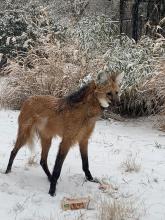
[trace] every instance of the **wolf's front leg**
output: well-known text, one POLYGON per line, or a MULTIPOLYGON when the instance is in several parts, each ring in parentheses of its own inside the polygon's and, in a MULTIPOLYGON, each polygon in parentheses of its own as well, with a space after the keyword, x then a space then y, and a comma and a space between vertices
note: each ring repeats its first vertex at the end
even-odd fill
POLYGON ((82 159, 82 168, 85 174, 87 180, 93 182, 98 182, 97 179, 93 178, 93 177, 89 169, 88 154, 88 140, 84 140, 79 143, 81 157, 82 159))
POLYGON ((70 147, 66 141, 65 143, 64 139, 60 144, 58 153, 56 159, 55 164, 52 175, 51 180, 51 182, 49 192, 50 195, 53 196, 55 195, 57 181, 60 175, 63 163, 65 159, 70 147))

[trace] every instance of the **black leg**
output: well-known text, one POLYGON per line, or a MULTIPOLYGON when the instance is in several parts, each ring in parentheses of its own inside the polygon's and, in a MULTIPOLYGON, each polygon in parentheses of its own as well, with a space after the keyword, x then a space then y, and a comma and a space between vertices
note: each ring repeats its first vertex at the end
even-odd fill
POLYGON ((49 181, 51 181, 51 174, 48 168, 47 161, 49 151, 51 144, 51 142, 52 138, 45 138, 41 133, 39 134, 40 136, 42 149, 41 156, 40 164, 48 178, 49 181))
POLYGON ((51 181, 51 174, 48 168, 47 163, 46 161, 41 159, 40 162, 40 164, 47 176, 49 181, 51 181))
POLYGON ((82 167, 85 174, 87 180, 92 181, 93 181, 93 178, 90 171, 89 170, 88 156, 87 155, 83 156, 85 155, 81 155, 82 161, 82 167))
POLYGON ((63 163, 65 159, 69 149, 64 143, 65 142, 62 142, 59 147, 59 149, 56 159, 55 164, 52 175, 51 180, 51 182, 49 192, 50 195, 53 196, 55 195, 57 181, 60 175, 63 163))
POLYGON ((19 130, 16 142, 14 147, 12 151, 11 152, 7 168, 5 173, 7 174, 7 173, 11 172, 12 165, 15 158, 18 152, 22 146, 26 143, 27 137, 26 135, 22 134, 22 132, 20 130, 19 128, 19 130))
POLYGON ((7 173, 11 172, 11 170, 14 159, 16 156, 19 149, 17 148, 18 149, 14 148, 11 152, 8 164, 7 168, 5 173, 7 174, 7 173))
POLYGON ((92 176, 90 171, 89 170, 88 154, 88 142, 87 140, 79 143, 80 148, 80 152, 82 160, 82 168, 85 174, 87 180, 92 181, 94 180, 92 176))

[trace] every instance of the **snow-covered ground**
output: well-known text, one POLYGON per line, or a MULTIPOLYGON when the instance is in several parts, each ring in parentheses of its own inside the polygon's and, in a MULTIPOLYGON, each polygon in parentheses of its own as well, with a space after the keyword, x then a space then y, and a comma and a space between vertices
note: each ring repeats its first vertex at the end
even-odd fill
MULTIPOLYGON (((39 164, 40 154, 39 142, 36 143, 36 158, 37 163, 31 166, 28 164, 29 150, 25 147, 21 149, 17 156, 11 173, 7 175, 4 174, 12 147, 15 140, 17 129, 17 117, 19 112, 9 111, 0 111, 0 219, 7 220, 53 220, 64 219, 71 220, 80 219, 79 216, 83 216, 83 219, 96 219, 97 207, 100 197, 109 197, 113 196, 118 199, 122 198, 124 199, 129 198, 135 200, 138 204, 138 210, 141 214, 140 219, 145 220, 165 220, 165 134, 153 128, 151 121, 142 119, 120 122, 98 121, 95 129, 89 144, 89 151, 90 169, 93 175, 101 180, 103 179, 118 187, 117 193, 102 193, 98 188, 98 184, 89 182, 84 182, 84 174, 81 168, 81 162, 78 146, 71 149, 64 163, 61 175, 57 186, 56 197, 51 197, 48 195, 49 183, 39 164), (94 210, 69 211, 63 212, 60 206, 60 202, 64 196, 69 197, 89 196, 95 201, 94 210), (137 172, 125 172, 125 165, 131 163, 132 159, 135 163, 135 168, 137 168, 137 172)), ((53 143, 49 155, 49 166, 51 170, 53 166, 57 150, 57 146, 60 140, 56 139, 53 143)))

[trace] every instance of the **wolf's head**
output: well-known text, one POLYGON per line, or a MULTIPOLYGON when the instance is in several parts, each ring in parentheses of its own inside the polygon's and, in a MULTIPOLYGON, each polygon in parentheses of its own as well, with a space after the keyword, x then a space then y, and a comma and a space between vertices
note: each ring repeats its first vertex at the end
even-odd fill
POLYGON ((96 81, 96 87, 95 92, 96 96, 99 101, 101 106, 105 108, 107 108, 110 104, 114 105, 118 103, 119 103, 119 93, 120 89, 119 89, 121 81, 123 77, 122 74, 114 73, 115 72, 109 73, 105 71, 101 71, 100 73, 99 71, 96 81))

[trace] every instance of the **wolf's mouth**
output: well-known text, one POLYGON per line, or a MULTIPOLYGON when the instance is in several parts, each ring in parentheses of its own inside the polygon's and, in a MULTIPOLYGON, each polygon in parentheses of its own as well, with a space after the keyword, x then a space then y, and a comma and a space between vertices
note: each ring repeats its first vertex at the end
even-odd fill
POLYGON ((110 103, 110 100, 106 98, 100 98, 98 99, 101 106, 101 107, 106 108, 108 108, 110 103))

